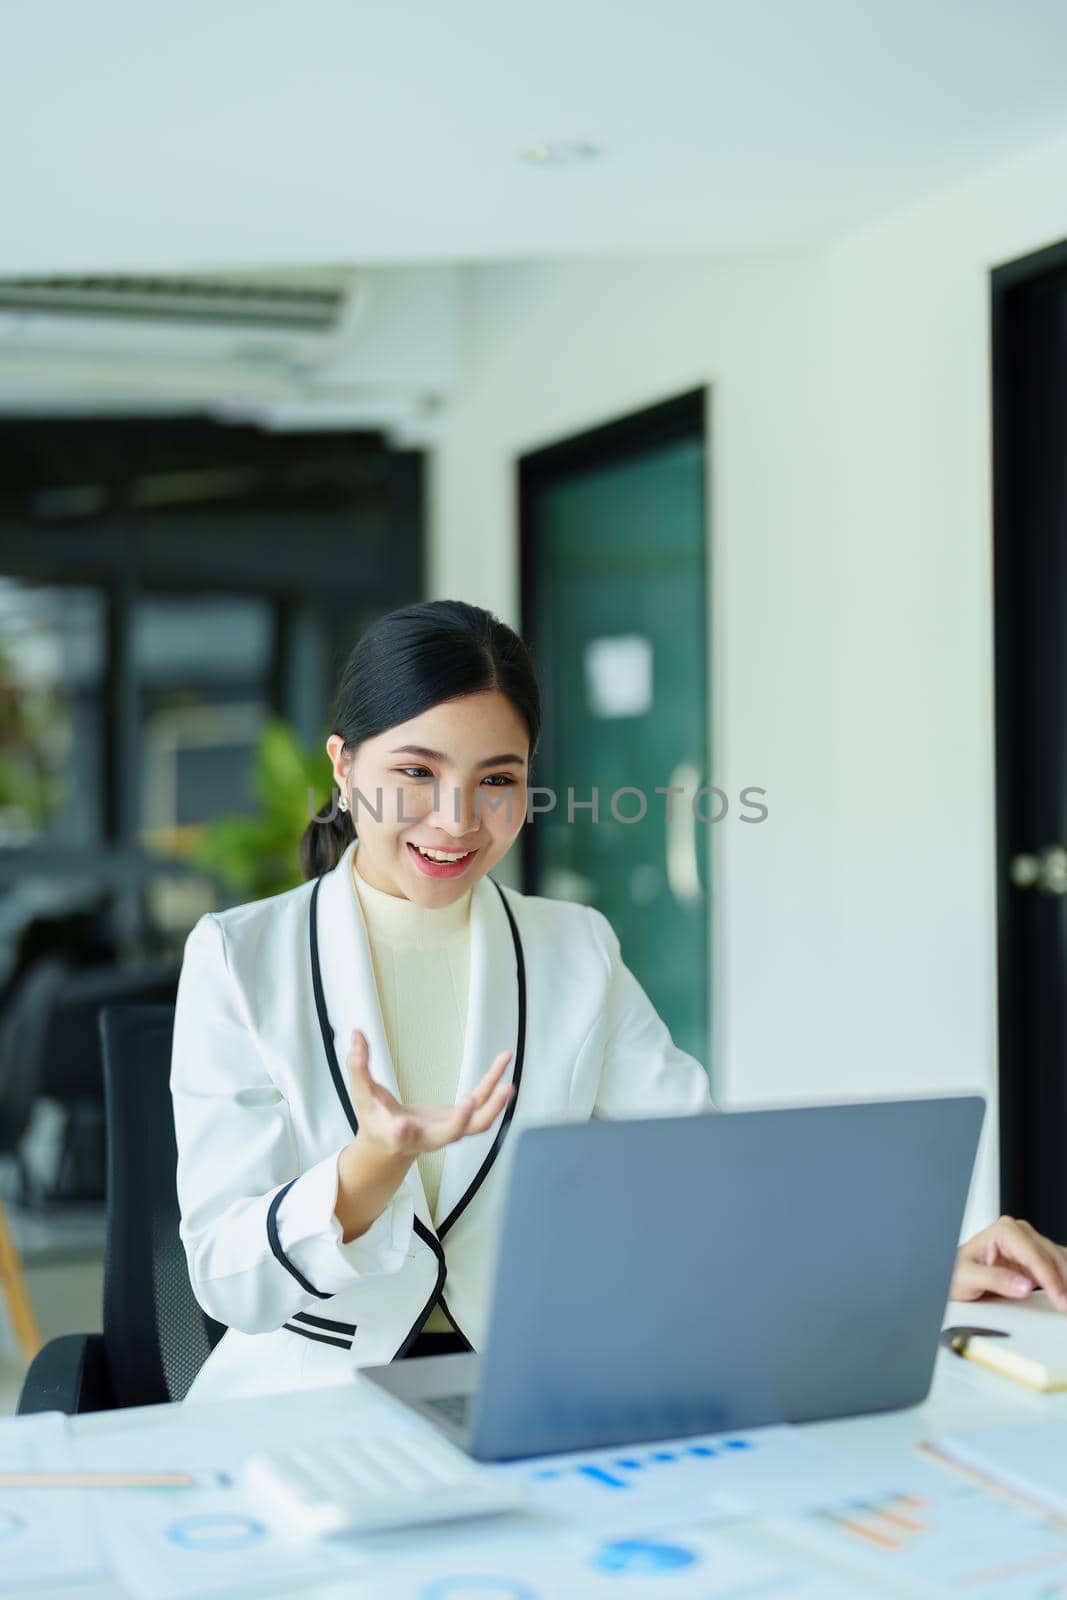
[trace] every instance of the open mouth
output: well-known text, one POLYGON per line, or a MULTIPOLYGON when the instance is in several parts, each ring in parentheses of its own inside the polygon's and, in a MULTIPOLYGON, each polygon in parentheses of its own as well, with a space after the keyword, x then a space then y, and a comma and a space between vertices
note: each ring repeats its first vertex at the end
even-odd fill
POLYGON ((408 842, 407 847, 420 871, 434 877, 448 877, 455 876, 463 872, 478 852, 474 850, 465 853, 457 859, 441 859, 425 854, 421 848, 408 842))

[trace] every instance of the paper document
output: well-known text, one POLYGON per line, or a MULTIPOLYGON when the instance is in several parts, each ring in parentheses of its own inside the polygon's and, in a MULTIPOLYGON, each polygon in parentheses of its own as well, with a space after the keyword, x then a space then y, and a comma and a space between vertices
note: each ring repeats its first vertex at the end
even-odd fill
POLYGON ((191 1407, 176 1406, 165 1424, 146 1428, 134 1415, 125 1427, 120 1413, 107 1433, 83 1433, 74 1440, 78 1465, 86 1469, 127 1470, 190 1470, 216 1480, 204 1488, 86 1490, 111 1568, 129 1593, 150 1600, 180 1600, 219 1593, 265 1595, 275 1588, 308 1582, 308 1575, 353 1574, 365 1567, 367 1556, 360 1545, 295 1537, 239 1483, 240 1468, 253 1451, 343 1437, 366 1423, 368 1406, 358 1403, 354 1386, 281 1392, 264 1405, 261 1396, 191 1407))
POLYGON ((931 1448, 953 1462, 1067 1520, 1067 1423, 1059 1421, 998 1424, 962 1431, 933 1440, 931 1448))
MULTIPOLYGON (((0 1493, 0 1594, 25 1594, 29 1587, 95 1573, 104 1565, 88 1516, 88 1501, 79 1489, 1 1488, 0 1493)), ((73 1464, 66 1416, 55 1411, 0 1420, 0 1472, 69 1470, 73 1464)))
MULTIPOLYGON (((596 1536, 573 1529, 558 1532, 547 1527, 522 1533, 510 1528, 444 1528, 429 1536, 425 1531, 417 1542, 394 1535, 376 1545, 380 1565, 365 1578, 360 1594, 397 1600, 625 1600, 856 1600, 860 1592, 853 1577, 841 1576, 796 1549, 774 1545, 756 1525, 722 1527, 684 1523, 666 1533, 637 1529, 618 1537, 596 1536)), ((353 1586, 337 1582, 316 1590, 316 1600, 353 1600, 353 1586)), ((907 1592, 875 1581, 862 1592, 865 1600, 907 1592)))
POLYGON ((956 1593, 971 1600, 1051 1600, 1052 1596, 1067 1595, 1067 1530, 1048 1517, 1028 1510, 941 1470, 942 1486, 918 1486, 908 1494, 872 1498, 766 1524, 767 1532, 840 1570, 855 1571, 854 1593, 866 1596, 875 1580, 893 1579, 922 1600, 942 1600, 956 1593))
POLYGON ((581 1452, 502 1464, 490 1470, 522 1478, 531 1510, 557 1518, 563 1523, 594 1528, 668 1525, 683 1519, 723 1521, 800 1511, 863 1494, 886 1494, 901 1489, 912 1474, 910 1462, 889 1470, 854 1461, 790 1426, 783 1425, 591 1452, 581 1452))

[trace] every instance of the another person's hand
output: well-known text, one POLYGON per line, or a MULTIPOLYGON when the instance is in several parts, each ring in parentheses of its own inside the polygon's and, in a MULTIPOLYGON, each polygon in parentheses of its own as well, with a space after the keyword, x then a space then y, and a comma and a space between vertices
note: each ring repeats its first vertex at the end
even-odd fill
POLYGON ((466 1136, 480 1133, 488 1129, 514 1094, 514 1085, 499 1082, 514 1051, 500 1051, 472 1092, 451 1105, 432 1104, 405 1106, 370 1076, 368 1045, 364 1034, 356 1029, 353 1033, 348 1068, 360 1133, 390 1155, 411 1157, 438 1149, 466 1136))
POLYGON ((988 1293, 1019 1300, 1039 1287, 1045 1290, 1051 1303, 1061 1311, 1067 1312, 1067 1247, 1056 1243, 1037 1232, 1028 1222, 1003 1216, 963 1244, 959 1249, 949 1294, 950 1299, 963 1301, 976 1300, 988 1293))

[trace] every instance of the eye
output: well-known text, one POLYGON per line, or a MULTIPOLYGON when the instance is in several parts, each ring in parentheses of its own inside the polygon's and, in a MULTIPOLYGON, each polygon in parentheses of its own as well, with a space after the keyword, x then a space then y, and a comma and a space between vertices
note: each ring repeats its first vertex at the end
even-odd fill
MULTIPOLYGON (((495 774, 483 780, 493 786, 502 786, 513 785, 516 781, 512 776, 504 774, 495 774)), ((407 767, 399 770, 403 775, 413 775, 413 781, 417 781, 422 776, 429 776, 428 770, 420 767, 407 767)))

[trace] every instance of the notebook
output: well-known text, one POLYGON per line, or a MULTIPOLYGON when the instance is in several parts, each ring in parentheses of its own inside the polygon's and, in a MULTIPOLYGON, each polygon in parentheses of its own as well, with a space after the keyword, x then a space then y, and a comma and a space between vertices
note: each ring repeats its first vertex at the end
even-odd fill
POLYGON ((1067 1314, 1057 1311, 1043 1291, 1036 1291, 1023 1302, 1000 1300, 948 1303, 945 1326, 975 1326, 998 1331, 1008 1337, 974 1335, 968 1338, 962 1351, 967 1358, 1040 1393, 1067 1389, 1067 1314))

